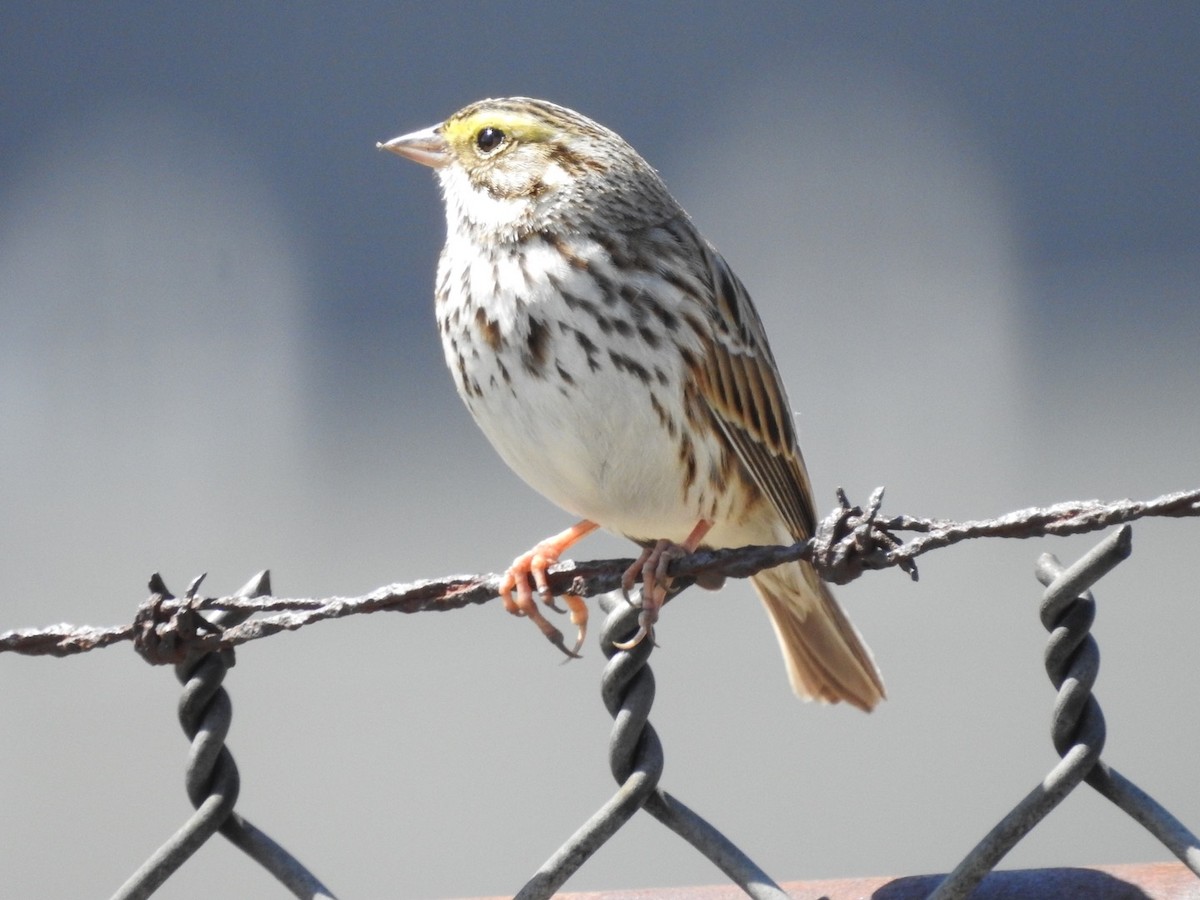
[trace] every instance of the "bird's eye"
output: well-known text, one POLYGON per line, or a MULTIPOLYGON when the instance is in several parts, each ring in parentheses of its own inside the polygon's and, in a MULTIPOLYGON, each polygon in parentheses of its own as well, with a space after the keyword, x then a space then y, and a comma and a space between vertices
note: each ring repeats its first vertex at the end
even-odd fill
POLYGON ((476 145, 479 151, 485 154, 495 151, 499 146, 505 142, 506 136, 502 130, 491 126, 488 126, 481 129, 476 136, 476 145))

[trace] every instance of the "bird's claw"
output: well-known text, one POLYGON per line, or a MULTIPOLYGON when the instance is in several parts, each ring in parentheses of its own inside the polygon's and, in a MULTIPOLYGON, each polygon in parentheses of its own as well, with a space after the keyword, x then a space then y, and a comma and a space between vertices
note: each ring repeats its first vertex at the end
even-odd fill
POLYGON ((580 658, 579 651, 585 639, 588 614, 586 604, 577 595, 563 594, 566 610, 557 604, 547 576, 547 568, 557 561, 557 555, 542 544, 514 559, 501 582, 499 592, 507 611, 516 616, 530 618, 549 641, 563 653, 567 660, 580 658), (559 614, 570 614, 571 622, 579 627, 574 647, 568 647, 561 631, 546 619, 539 608, 537 600, 559 614))
POLYGON ((579 653, 586 636, 586 623, 578 627, 576 642, 567 655, 569 658, 562 660, 564 665, 572 659, 581 659, 582 657, 579 653))
POLYGON ((545 637, 567 657, 566 661, 581 658, 578 651, 583 640, 579 639, 573 648, 567 648, 562 632, 541 615, 540 612, 536 612, 531 616, 545 637))
POLYGON ((628 593, 640 578, 642 585, 642 608, 638 618, 639 629, 629 641, 612 643, 619 650, 631 650, 648 637, 654 643, 653 630, 661 609, 665 603, 671 582, 667 570, 671 562, 687 554, 689 548, 661 539, 651 548, 645 548, 639 557, 623 574, 621 586, 627 602, 633 605, 628 593))
POLYGON ((638 630, 629 641, 614 641, 613 645, 617 650, 629 651, 634 649, 644 640, 649 638, 652 646, 658 646, 655 640, 653 628, 654 622, 657 618, 657 611, 652 618, 647 610, 643 610, 638 617, 638 630))
POLYGON ((570 621, 577 626, 577 635, 576 642, 573 648, 573 655, 578 656, 578 652, 582 646, 586 637, 589 613, 583 598, 576 594, 568 593, 563 595, 563 600, 570 612, 570 621))

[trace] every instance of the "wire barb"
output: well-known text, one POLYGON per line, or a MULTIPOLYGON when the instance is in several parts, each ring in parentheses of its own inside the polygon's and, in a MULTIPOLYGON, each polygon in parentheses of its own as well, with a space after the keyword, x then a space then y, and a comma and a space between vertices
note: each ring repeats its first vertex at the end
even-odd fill
MULTIPOLYGON (((113 900, 141 900, 151 895, 211 837, 218 831, 276 877, 299 898, 333 898, 333 894, 282 847, 233 810, 241 787, 237 766, 225 743, 232 717, 232 704, 223 684, 226 672, 234 665, 233 650, 198 651, 186 641, 157 641, 159 623, 164 606, 174 598, 157 572, 150 580, 152 596, 143 609, 147 610, 142 636, 149 653, 177 658, 176 676, 184 686, 178 709, 180 724, 192 744, 184 783, 195 812, 184 825, 137 870, 113 896, 113 900)), ((189 617, 186 634, 195 634, 202 630, 216 633, 249 617, 253 610, 224 610, 207 619, 191 606, 204 575, 192 581, 185 596, 187 603, 174 609, 170 618, 189 617)), ((249 598, 271 594, 269 572, 263 571, 249 581, 235 596, 249 598)))
MULTIPOLYGON (((727 576, 743 578, 789 561, 810 560, 825 580, 842 585, 873 569, 898 567, 916 579, 916 556, 972 538, 1028 538, 1085 533, 1149 517, 1200 517, 1200 489, 1164 495, 1151 501, 1076 501, 1012 512, 994 519, 960 522, 904 516, 881 518, 883 487, 874 490, 865 509, 852 505, 839 487, 839 506, 820 522, 813 538, 787 546, 698 551, 670 562, 666 574, 678 583, 687 578, 709 587, 727 576), (897 534, 906 531, 919 534, 905 543, 897 534)), ((109 628, 64 625, 0 632, 0 652, 67 656, 130 640, 139 641, 139 651, 151 663, 174 663, 187 652, 215 651, 343 616, 384 611, 408 613, 451 610, 496 600, 502 576, 490 574, 454 576, 385 586, 360 597, 302 598, 193 597, 182 600, 164 596, 151 584, 152 594, 134 624, 109 628), (214 633, 201 633, 203 627, 190 612, 240 608, 264 615, 214 633)), ((599 595, 617 588, 632 559, 559 562, 547 570, 548 587, 553 594, 599 595)))
MULTIPOLYGON (((868 569, 898 566, 916 579, 916 555, 977 537, 1022 538, 1080 533, 1122 525, 1069 568, 1047 553, 1037 562, 1036 575, 1045 587, 1038 615, 1048 632, 1045 669, 1057 692, 1050 738, 1061 761, 995 826, 929 896, 935 900, 959 900, 974 891, 1002 858, 1084 780, 1153 834, 1193 872, 1200 877, 1200 840, 1156 801, 1101 759, 1106 737, 1106 720, 1092 691, 1099 671, 1099 648, 1090 630, 1097 609, 1090 588, 1132 552, 1130 521, 1148 516, 1200 516, 1200 490, 1167 495, 1151 501, 1077 502, 1015 512, 996 519, 962 522, 881 516, 883 488, 873 491, 865 509, 853 505, 839 489, 839 507, 821 522, 813 539, 787 547, 755 547, 693 553, 671 562, 667 572, 677 591, 728 575, 743 577, 790 560, 808 559, 831 581, 851 580, 868 569), (904 543, 896 534, 904 530, 921 535, 904 543)), ((179 706, 179 720, 192 745, 186 777, 187 793, 197 812, 113 896, 122 900, 148 897, 217 831, 265 867, 298 898, 334 896, 290 854, 234 810, 240 785, 238 769, 225 743, 233 709, 222 681, 234 661, 234 645, 320 620, 365 612, 447 610, 494 599, 500 576, 464 576, 382 588, 364 597, 301 601, 271 597, 269 573, 263 571, 232 597, 208 598, 198 595, 204 575, 192 580, 183 598, 173 596, 158 573, 149 580, 150 594, 131 625, 113 629, 75 629, 66 625, 0 634, 0 650, 63 656, 129 639, 151 664, 172 663, 184 687, 179 706)), ((637 630, 640 610, 617 588, 630 560, 609 561, 558 564, 548 571, 551 589, 567 595, 573 622, 582 616, 580 598, 607 588, 599 603, 607 616, 599 641, 607 660, 601 683, 602 698, 613 719, 609 765, 619 789, 541 868, 516 896, 527 900, 550 897, 641 808, 696 847, 747 894, 760 900, 785 900, 786 894, 730 840, 659 786, 665 760, 661 742, 649 719, 656 686, 648 662, 654 642, 626 642, 637 630)))

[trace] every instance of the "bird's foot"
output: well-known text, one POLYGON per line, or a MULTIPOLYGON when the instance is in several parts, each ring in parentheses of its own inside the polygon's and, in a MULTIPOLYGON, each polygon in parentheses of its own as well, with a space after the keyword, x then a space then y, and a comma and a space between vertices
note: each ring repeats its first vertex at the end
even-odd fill
POLYGON ((594 523, 583 521, 560 533, 539 543, 516 558, 506 572, 500 584, 499 593, 507 611, 515 615, 528 617, 535 623, 544 636, 569 658, 579 658, 579 650, 585 638, 588 614, 587 608, 581 597, 564 593, 563 598, 570 613, 570 620, 578 629, 577 638, 573 648, 567 648, 562 632, 545 618, 534 599, 534 588, 543 604, 559 613, 567 612, 556 605, 547 577, 547 569, 558 561, 563 552, 597 527, 594 523))
POLYGON ((714 523, 701 519, 682 544, 666 540, 658 540, 653 547, 644 549, 641 555, 623 574, 621 585, 627 600, 631 591, 640 578, 642 585, 642 604, 638 619, 638 630, 629 641, 613 643, 617 649, 631 650, 649 636, 653 642, 653 628, 666 601, 672 580, 667 571, 671 562, 695 551, 714 523))

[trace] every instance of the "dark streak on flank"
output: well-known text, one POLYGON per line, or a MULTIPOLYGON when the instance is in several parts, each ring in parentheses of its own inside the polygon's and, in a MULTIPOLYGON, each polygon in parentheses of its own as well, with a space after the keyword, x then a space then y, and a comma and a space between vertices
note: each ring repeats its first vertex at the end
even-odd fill
POLYGON ((642 268, 644 263, 637 255, 638 240, 630 240, 631 235, 622 233, 616 237, 603 234, 598 234, 594 236, 605 252, 610 258, 615 268, 619 271, 628 271, 632 269, 642 268))
POLYGON ((571 326, 563 326, 566 328, 574 331, 576 341, 585 354, 589 368, 593 372, 599 371, 601 367, 597 358, 599 350, 597 346, 583 331, 569 327, 571 326))
POLYGON ((673 332, 678 326, 678 318, 668 309, 662 305, 656 305, 651 308, 654 314, 659 320, 667 332, 673 332))
POLYGON ((652 349, 657 349, 660 343, 660 339, 657 333, 648 327, 642 325, 637 328, 640 338, 652 349))
POLYGON ((685 469, 683 482, 684 496, 696 484, 697 462, 694 448, 690 438, 685 432, 681 437, 679 445, 679 458, 685 469))
POLYGON ((683 273, 671 269, 660 273, 662 278, 681 293, 688 296, 694 296, 698 293, 696 289, 697 285, 693 280, 683 273))
POLYGON ((498 323, 494 320, 490 319, 483 307, 478 307, 475 314, 475 324, 480 335, 493 351, 500 352, 503 346, 503 337, 498 323))
POLYGON ((633 375, 645 384, 650 384, 651 378, 650 371, 630 356, 609 350, 608 356, 616 369, 633 375))
POLYGON ((552 281, 552 285, 557 291, 566 305, 573 310, 585 313, 589 316, 599 318, 600 314, 597 305, 586 298, 565 290, 552 281))
MULTIPOLYGON (((683 405, 685 418, 691 430, 701 430, 715 423, 711 423, 711 412, 699 386, 695 381, 689 379, 684 386, 683 397, 683 405)), ((701 373, 700 377, 705 377, 701 373)))
POLYGON ((464 357, 460 353, 457 356, 457 372, 459 385, 463 391, 469 394, 469 388, 470 378, 468 374, 464 357))
POLYGON ((704 324, 704 321, 691 311, 683 311, 681 315, 686 325, 695 335, 703 337, 708 331, 704 324))
POLYGON ((669 438, 675 439, 677 435, 677 426, 673 418, 667 411, 655 394, 651 391, 650 398, 651 406, 658 418, 660 423, 667 432, 669 438))
POLYGON ((616 282, 605 274, 600 267, 594 267, 590 273, 600 294, 601 299, 606 306, 613 307, 621 298, 620 288, 616 282))
POLYGON ((545 324, 539 319, 530 316, 528 322, 527 351, 522 354, 522 363, 528 373, 539 376, 543 375, 548 356, 550 333, 545 324))
POLYGON ((632 307, 638 307, 648 305, 643 303, 643 299, 646 295, 646 290, 642 285, 631 283, 626 283, 619 286, 618 292, 621 299, 632 307))

